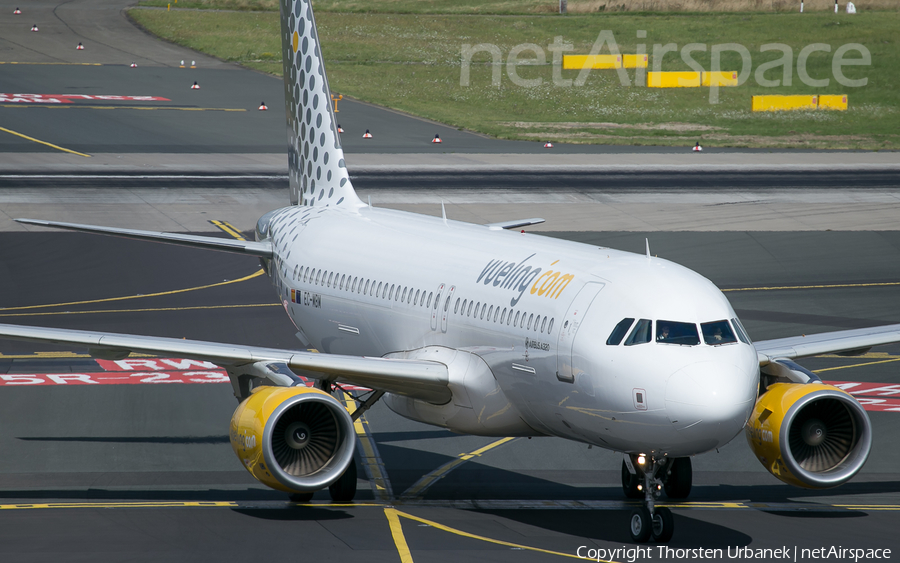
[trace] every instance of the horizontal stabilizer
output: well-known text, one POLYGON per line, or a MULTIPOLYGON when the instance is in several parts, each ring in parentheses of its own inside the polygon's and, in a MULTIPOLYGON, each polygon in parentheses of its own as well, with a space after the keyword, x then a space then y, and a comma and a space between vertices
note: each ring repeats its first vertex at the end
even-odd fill
POLYGON ((0 338, 36 342, 82 346, 90 350, 92 355, 124 358, 131 352, 136 352, 208 361, 227 369, 245 366, 252 371, 252 365, 263 363, 284 363, 297 375, 324 380, 350 383, 439 404, 446 403, 451 397, 448 369, 444 364, 423 360, 389 359, 325 354, 303 351, 276 349, 181 339, 5 324, 0 324, 0 338))
POLYGON ((529 219, 514 220, 487 224, 485 226, 492 230, 514 229, 543 223, 546 221, 542 218, 531 218, 529 219))
POLYGON ((270 242, 258 242, 193 235, 138 230, 50 221, 19 218, 14 220, 20 223, 75 231, 110 235, 133 239, 166 243, 257 256, 263 258, 272 258, 273 250, 270 242))

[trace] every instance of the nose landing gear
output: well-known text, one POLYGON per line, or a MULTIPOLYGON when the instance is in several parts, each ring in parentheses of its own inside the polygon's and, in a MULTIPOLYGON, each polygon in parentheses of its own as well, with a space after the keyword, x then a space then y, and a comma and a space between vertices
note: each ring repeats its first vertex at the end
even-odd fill
POLYGON ((671 540, 674 530, 674 518, 668 507, 656 507, 655 502, 661 495, 664 485, 662 476, 667 475, 666 466, 673 461, 666 458, 655 459, 651 457, 637 456, 633 459, 626 455, 622 470, 623 490, 629 498, 643 498, 642 506, 632 511, 629 524, 629 529, 633 542, 644 543, 652 539, 658 543, 666 543, 671 540), (639 462, 635 468, 635 461, 639 462))

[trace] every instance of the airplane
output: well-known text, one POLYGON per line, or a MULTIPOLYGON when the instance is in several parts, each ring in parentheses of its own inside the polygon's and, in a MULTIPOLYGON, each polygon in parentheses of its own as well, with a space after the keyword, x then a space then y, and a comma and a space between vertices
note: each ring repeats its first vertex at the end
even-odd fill
POLYGON ((846 392, 828 385, 793 360, 826 353, 856 355, 876 345, 900 342, 900 324, 752 342, 723 292, 698 273, 646 252, 639 254, 538 236, 519 229, 542 222, 541 218, 480 225, 374 207, 361 201, 352 187, 340 142, 310 0, 280 1, 288 143, 290 203, 259 218, 252 241, 24 219, 20 223, 212 249, 258 257, 304 348, 282 349, 57 328, 0 325, 0 338, 81 346, 96 358, 121 359, 134 352, 210 361, 227 370, 238 405, 230 422, 230 443, 239 460, 256 479, 302 503, 327 486, 334 501, 351 501, 357 491, 353 421, 379 400, 401 416, 457 432, 485 436, 556 436, 623 453, 622 492, 642 503, 630 513, 629 530, 634 542, 668 542, 674 533, 672 511, 657 504, 664 491, 669 499, 687 498, 692 488, 691 457, 721 447, 743 431, 751 450, 772 475, 792 485, 814 489, 834 487, 852 478, 864 464, 871 449, 871 424, 862 406, 846 392), (334 395, 345 383, 369 388, 352 414, 334 395))

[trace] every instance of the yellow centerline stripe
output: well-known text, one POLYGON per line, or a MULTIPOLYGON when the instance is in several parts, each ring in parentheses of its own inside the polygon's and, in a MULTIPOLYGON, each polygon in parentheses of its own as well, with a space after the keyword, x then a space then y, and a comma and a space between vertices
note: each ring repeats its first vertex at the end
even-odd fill
POLYGON ((842 288, 888 287, 891 286, 900 286, 900 282, 885 282, 881 283, 869 283, 847 284, 808 285, 800 286, 780 286, 722 289, 723 292, 767 291, 784 290, 807 289, 842 288))
POLYGON ((225 221, 215 220, 210 220, 209 222, 234 238, 242 241, 246 241, 246 239, 239 230, 229 223, 225 221))
MULTIPOLYGON (((385 501, 390 501, 393 494, 387 474, 381 459, 368 432, 365 414, 354 420, 354 426, 362 451, 362 460, 366 470, 370 477, 370 481, 376 500, 385 501)), ((355 401, 350 397, 345 395, 344 400, 347 410, 352 413, 356 407, 355 401)))
POLYGON ((825 368, 814 370, 813 369, 814 373, 818 373, 836 370, 867 366, 870 365, 882 364, 887 363, 900 361, 900 357, 892 359, 862 363, 844 366, 839 366, 835 367, 825 368))
POLYGON ((506 437, 491 443, 470 453, 459 454, 457 458, 443 465, 431 472, 425 475, 405 491, 400 497, 405 500, 420 498, 428 488, 441 479, 458 466, 474 458, 479 456, 492 449, 498 447, 515 439, 514 437, 506 437))
POLYGON ((237 279, 200 286, 175 290, 146 294, 80 301, 18 307, 0 308, 0 316, 7 316, 2 314, 8 311, 26 310, 90 304, 112 302, 154 297, 173 295, 239 283, 261 276, 265 272, 261 269, 254 273, 237 279))
POLYGON ((4 314, 0 313, 0 317, 27 317, 46 316, 71 315, 122 313, 161 312, 179 311, 200 310, 231 309, 265 307, 281 307, 280 303, 263 303, 261 304, 248 304, 205 306, 175 307, 134 309, 116 309, 102 310, 80 311, 65 311, 33 313, 22 313, 4 314))
MULTIPOLYGON (((391 508, 385 508, 385 513, 394 512, 398 516, 422 523, 440 530, 464 537, 498 545, 502 545, 519 549, 577 559, 584 559, 574 554, 563 553, 494 539, 466 532, 429 520, 422 518, 391 508)), ((609 560, 593 560, 607 563, 616 563, 609 560)))
POLYGON ((47 509, 84 508, 183 508, 206 507, 221 507, 238 508, 238 503, 231 501, 202 501, 188 502, 166 501, 148 501, 146 502, 99 502, 69 503, 34 503, 0 504, 0 510, 47 509))
POLYGON ((9 108, 37 108, 60 109, 85 109, 108 110, 122 109, 141 110, 167 110, 190 111, 211 111, 234 112, 247 112, 246 108, 205 108, 191 107, 169 106, 100 106, 77 104, 60 104, 26 103, 15 103, 13 104, 0 104, 0 107, 9 108))
POLYGON ((90 158, 90 155, 61 147, 48 142, 43 141, 6 128, 0 127, 0 130, 25 139, 34 142, 65 152, 88 158, 90 158))
POLYGON ((403 533, 401 524, 399 520, 398 513, 395 509, 389 508, 384 508, 384 512, 388 520, 392 536, 400 557, 401 563, 414 563, 411 554, 403 533))

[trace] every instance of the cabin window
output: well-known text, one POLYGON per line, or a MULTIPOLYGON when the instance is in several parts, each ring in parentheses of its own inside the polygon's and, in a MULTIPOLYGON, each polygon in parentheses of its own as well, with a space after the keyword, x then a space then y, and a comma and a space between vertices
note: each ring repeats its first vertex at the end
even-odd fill
POLYGON ((371 281, 367 279, 365 285, 365 289, 363 290, 363 294, 368 294, 370 282, 371 281))
POLYGON ((344 284, 346 280, 346 275, 342 275, 341 278, 339 286, 339 289, 344 289, 344 284))
POLYGON ((629 346, 647 343, 651 341, 652 331, 652 321, 645 319, 640 319, 635 326, 631 333, 625 341, 625 345, 629 346))
POLYGON ((357 290, 357 286, 358 278, 354 276, 351 289, 351 292, 356 292, 357 290))
POLYGON ((533 314, 529 316, 527 324, 527 329, 531 330, 532 323, 534 316, 533 314))
POLYGON ((390 288, 389 294, 388 297, 389 300, 392 300, 393 298, 395 287, 396 286, 392 284, 390 288))
POLYGON ((500 318, 500 324, 502 324, 504 323, 506 318, 507 310, 506 308, 503 308, 500 318))
POLYGON ((461 312, 460 314, 466 314, 466 308, 468 301, 467 299, 464 299, 462 303, 461 312))
POLYGON ((616 325, 606 342, 607 345, 618 346, 627 333, 634 321, 634 318, 625 318, 616 325))
POLYGON ((452 295, 448 295, 448 296, 445 302, 444 308, 444 312, 447 312, 449 309, 449 305, 452 298, 452 295))
POLYGON ((418 304, 419 302, 420 290, 417 290, 415 296, 414 304, 418 304))
POLYGON ((661 343, 691 346, 700 344, 700 340, 696 324, 675 321, 657 320, 656 338, 657 342, 661 343))
POLYGON ((539 324, 541 316, 539 315, 537 315, 534 322, 534 326, 533 330, 536 332, 537 332, 539 328, 539 324))
POLYGON ((320 281, 322 275, 322 271, 320 270, 318 270, 317 272, 316 270, 315 285, 319 285, 319 281, 320 281))
POLYGON ((381 293, 383 285, 382 281, 381 283, 380 281, 375 292, 375 297, 380 297, 382 296, 381 293))
POLYGON ((737 339, 730 326, 727 320, 719 320, 721 321, 710 322, 701 324, 701 329, 703 336, 704 342, 709 345, 717 345, 728 344, 737 342, 737 339))
POLYGON ((547 323, 547 318, 546 315, 543 319, 541 326, 541 332, 544 334, 547 323))
POLYGON ((471 316, 474 302, 469 302, 468 310, 467 312, 467 316, 471 316))
POLYGON ((751 342, 749 336, 746 331, 742 324, 738 318, 733 318, 732 323, 737 333, 739 339, 746 344, 750 344, 751 342))
POLYGON ((401 302, 405 302, 407 297, 407 287, 404 287, 403 290, 402 296, 400 300, 401 302))
POLYGON ((550 320, 550 323, 548 327, 547 332, 549 335, 552 331, 553 325, 554 324, 554 320, 552 317, 550 320))
POLYGON ((489 322, 491 317, 491 316, 493 312, 493 306, 490 306, 490 307, 488 311, 488 315, 487 316, 489 322))
POLYGON ((459 312, 460 304, 460 298, 457 298, 455 305, 454 312, 454 314, 457 314, 459 312))
POLYGON ((499 320, 498 319, 500 312, 500 307, 498 306, 495 310, 493 320, 495 323, 499 320))
POLYGON ((513 326, 518 326, 519 321, 521 312, 517 311, 516 313, 515 320, 513 324, 513 326))
POLYGON ((304 270, 303 275, 303 282, 305 283, 307 280, 309 273, 310 268, 308 267, 307 266, 304 270))
POLYGON ((430 308, 433 296, 433 292, 430 292, 427 299, 426 308, 430 308))
POLYGON ((298 271, 299 267, 299 265, 297 266, 295 266, 293 273, 292 279, 296 280, 297 278, 298 271))

